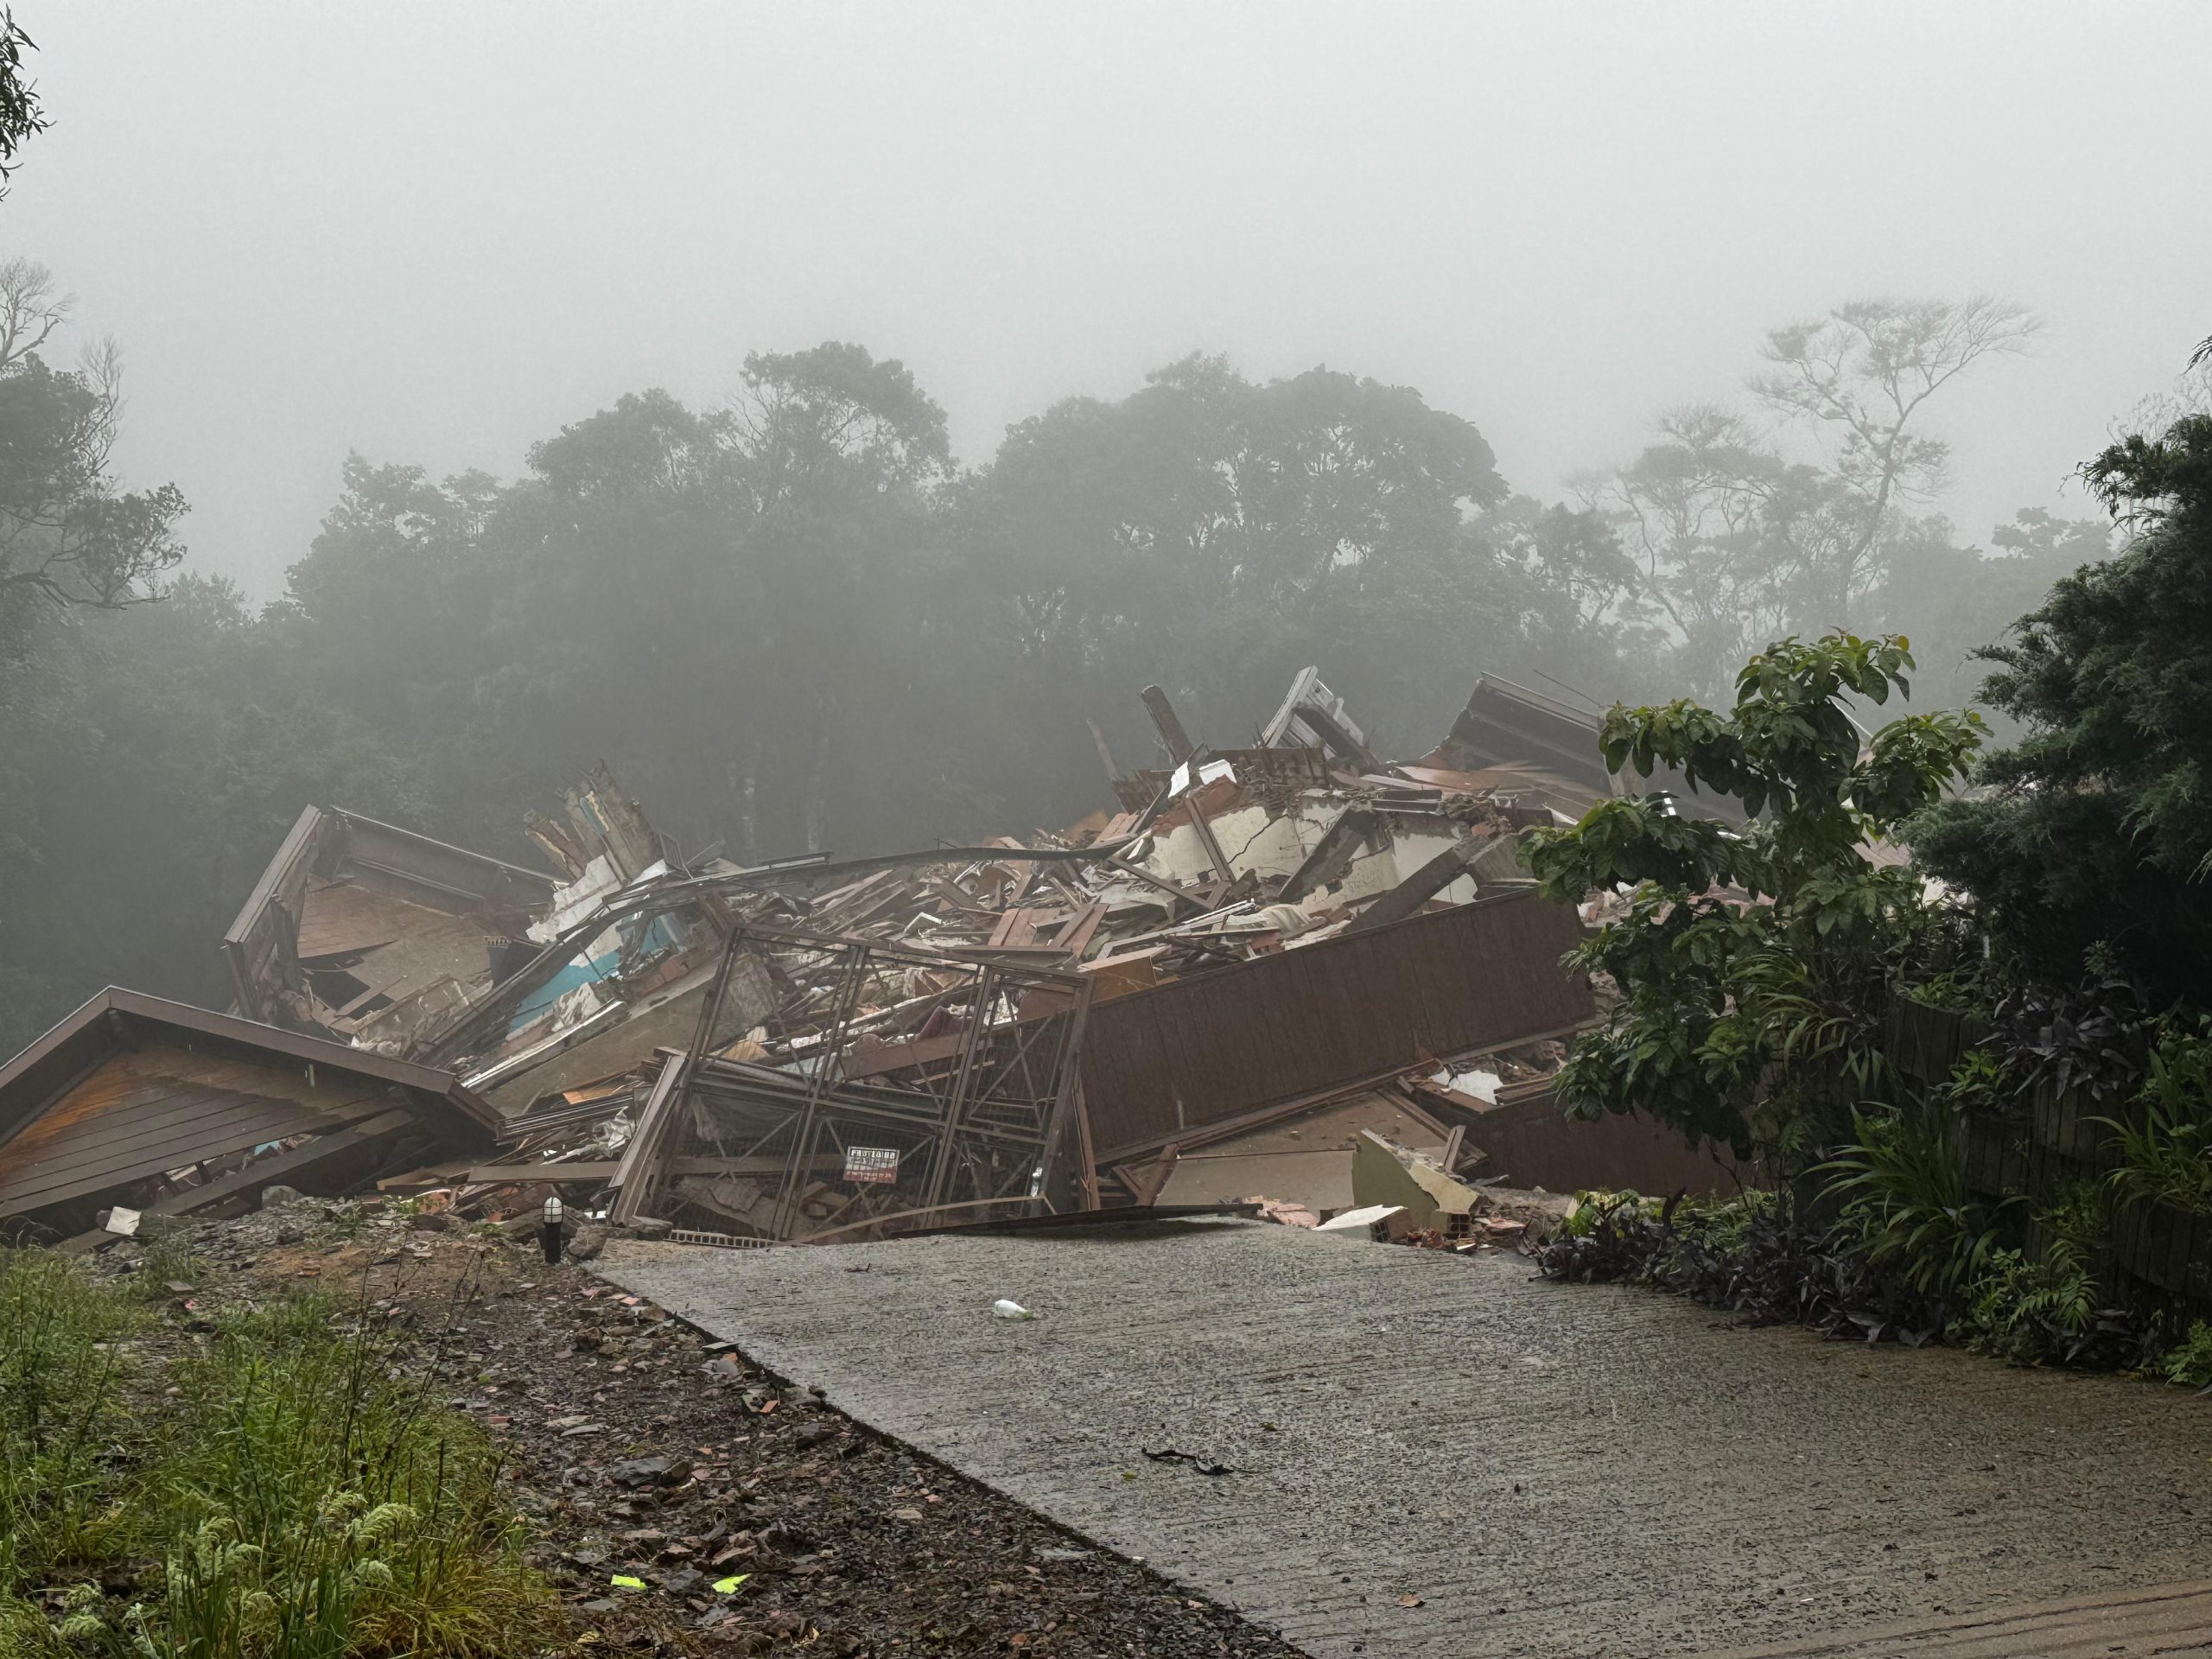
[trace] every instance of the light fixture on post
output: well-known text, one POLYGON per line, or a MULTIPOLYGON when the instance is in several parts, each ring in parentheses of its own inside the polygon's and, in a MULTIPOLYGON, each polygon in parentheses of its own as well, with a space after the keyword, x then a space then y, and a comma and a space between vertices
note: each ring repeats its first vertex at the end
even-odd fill
POLYGON ((563 1205, 558 1195, 547 1197, 542 1211, 541 1239, 545 1262, 556 1265, 562 1258, 563 1205))

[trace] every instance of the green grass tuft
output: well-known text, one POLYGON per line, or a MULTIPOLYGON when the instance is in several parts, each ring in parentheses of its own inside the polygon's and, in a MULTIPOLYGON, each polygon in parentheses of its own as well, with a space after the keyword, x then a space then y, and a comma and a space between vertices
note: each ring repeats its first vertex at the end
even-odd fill
POLYGON ((328 1297, 310 1294, 220 1319, 213 1338, 163 1371, 131 1357, 128 1340, 150 1320, 130 1292, 96 1287, 63 1259, 28 1252, 0 1256, 0 1655, 109 1654, 146 1659, 343 1659, 388 1656, 470 1659, 533 1649, 559 1637, 558 1602, 523 1558, 521 1525, 499 1492, 500 1453, 474 1422, 430 1403, 429 1377, 409 1377, 387 1338, 365 1331, 328 1297))

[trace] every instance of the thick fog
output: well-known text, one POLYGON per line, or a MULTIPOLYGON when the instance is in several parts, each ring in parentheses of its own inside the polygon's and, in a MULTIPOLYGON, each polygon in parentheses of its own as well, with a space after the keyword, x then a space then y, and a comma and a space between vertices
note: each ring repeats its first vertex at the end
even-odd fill
POLYGON ((1255 380, 1326 365, 1408 385, 1480 425, 1513 488, 1553 498, 1573 473, 1632 455, 1663 406, 1736 392, 1764 329, 1856 295, 2005 293, 2049 320, 2032 356, 1980 365, 1931 417, 1955 449, 1946 511, 1969 542, 2028 504, 2088 512, 2061 484, 2119 413, 2169 381, 2212 323, 2212 231, 2191 160, 2212 152, 2212 10, 2200 5, 249 5, 19 7, 54 128, 34 141, 6 205, 8 250, 44 260, 128 357, 124 479, 183 487, 192 564, 273 596, 337 494, 345 454, 513 475, 528 445, 631 391, 658 385, 703 406, 733 386, 743 353, 847 339, 905 362, 947 410, 961 461, 988 461, 1005 426, 1075 392, 1119 398, 1192 349, 1224 353, 1255 380))

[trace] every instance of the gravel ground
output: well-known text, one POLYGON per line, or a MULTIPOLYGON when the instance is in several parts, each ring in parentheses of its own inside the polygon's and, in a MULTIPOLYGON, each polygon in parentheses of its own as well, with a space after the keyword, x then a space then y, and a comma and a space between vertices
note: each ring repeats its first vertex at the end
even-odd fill
MULTIPOLYGON (((641 1299, 497 1236, 453 1231, 377 1206, 308 1202, 181 1230, 176 1240, 211 1269, 200 1287, 171 1297, 178 1320, 312 1285, 370 1312, 403 1336, 407 1363, 430 1368, 451 1399, 510 1449, 513 1503, 534 1524, 533 1555, 569 1600, 578 1652, 653 1651, 715 1655, 800 1651, 845 1656, 1004 1654, 1275 1659, 1295 1651, 1223 1608, 1122 1557, 1091 1546, 1003 1497, 874 1433, 641 1299), (645 1580, 645 1590, 613 1586, 617 1574, 645 1580), (713 1586, 743 1574, 733 1592, 713 1586)), ((124 1244, 93 1260, 92 1271, 109 1277, 162 1268, 138 1244, 124 1244)))

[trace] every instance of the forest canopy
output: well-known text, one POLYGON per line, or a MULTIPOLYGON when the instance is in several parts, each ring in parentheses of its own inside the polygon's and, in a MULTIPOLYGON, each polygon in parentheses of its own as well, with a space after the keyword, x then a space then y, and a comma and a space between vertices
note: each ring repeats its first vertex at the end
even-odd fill
POLYGON ((1653 446, 1572 500, 1514 493, 1484 429, 1408 388, 1326 367, 1262 383, 1204 353, 1166 364, 1122 399, 1071 397, 1014 426, 982 465, 955 461, 945 412, 902 364, 845 341, 747 358, 736 395, 708 409, 647 389, 549 434, 511 480, 349 456, 322 528, 268 604, 178 563, 181 494, 122 492, 106 470, 120 359, 111 349, 65 372, 41 356, 69 312, 46 272, 18 262, 37 336, 0 366, 0 1050, 111 980, 195 999, 220 997, 213 943, 300 807, 331 804, 524 860, 521 820, 602 758, 680 843, 753 859, 825 848, 852 855, 1066 824, 1109 799, 1093 726, 1124 769, 1156 758, 1136 690, 1162 683, 1200 741, 1245 742, 1301 666, 1319 663, 1387 754, 1430 747, 1484 671, 1594 707, 1676 695, 1731 672, 1751 621, 1713 624, 1714 594, 1776 632, 1896 625, 1916 611, 1923 702, 1961 700, 1967 659, 2102 532, 2029 513, 1982 552, 1926 511, 1944 458, 1921 404, 1978 358, 2013 349, 2033 321, 1999 302, 1863 302, 1774 334, 1752 398, 1778 425, 1707 406, 1662 416, 1653 446))

